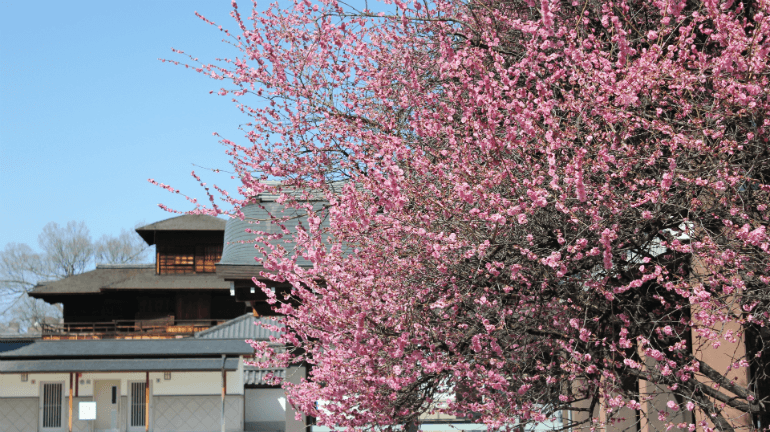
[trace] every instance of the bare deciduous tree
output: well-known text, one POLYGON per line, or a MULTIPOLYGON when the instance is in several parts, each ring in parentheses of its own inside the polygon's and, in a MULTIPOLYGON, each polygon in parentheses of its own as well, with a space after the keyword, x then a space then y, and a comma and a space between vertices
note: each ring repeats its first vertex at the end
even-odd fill
POLYGON ((135 232, 122 229, 120 235, 115 237, 104 235, 96 242, 95 247, 94 256, 97 263, 124 264, 143 262, 147 260, 147 253, 150 249, 142 239, 135 232))
POLYGON ((63 227, 55 222, 47 223, 39 237, 39 245, 42 251, 38 253, 25 244, 9 243, 0 253, 0 331, 31 331, 43 324, 57 322, 61 316, 61 307, 27 296, 32 288, 41 282, 57 280, 85 272, 95 264, 126 264, 147 262, 149 248, 136 233, 124 229, 118 237, 104 235, 96 242, 92 241, 87 227, 84 222, 70 221, 63 227))
POLYGON ((52 270, 58 279, 84 272, 88 266, 93 262, 94 246, 91 240, 89 231, 84 222, 69 221, 65 227, 61 227, 55 222, 51 222, 43 227, 43 231, 38 238, 39 244, 44 252, 52 270))
POLYGON ((5 332, 39 332, 42 326, 60 323, 62 316, 62 309, 61 304, 50 304, 42 300, 33 298, 24 293, 13 302, 5 314, 5 322, 0 322, 0 333, 5 332))
POLYGON ((15 297, 27 292, 44 274, 48 273, 45 260, 40 254, 36 253, 26 244, 8 243, 0 254, 0 294, 4 297, 10 296, 15 297))

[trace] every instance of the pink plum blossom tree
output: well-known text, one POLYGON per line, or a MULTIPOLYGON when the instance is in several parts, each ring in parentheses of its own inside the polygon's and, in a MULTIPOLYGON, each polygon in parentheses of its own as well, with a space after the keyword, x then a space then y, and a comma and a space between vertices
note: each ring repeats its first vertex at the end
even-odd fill
MULTIPOLYGON (((272 297, 288 328, 282 342, 297 348, 270 356, 271 365, 305 362, 313 366, 306 382, 286 385, 290 401, 321 424, 362 428, 406 424, 434 411, 506 429, 561 416, 566 427, 650 427, 734 431, 768 426, 770 389, 770 254, 767 227, 770 210, 769 114, 770 2, 702 0, 439 0, 381 4, 378 10, 359 9, 334 0, 312 3, 306 0, 244 16, 233 2, 237 33, 221 29, 240 55, 208 65, 192 58, 184 65, 225 83, 219 94, 231 96, 253 121, 245 125, 247 145, 222 138, 241 184, 241 199, 222 193, 235 218, 257 193, 283 193, 282 204, 308 212, 301 229, 282 234, 296 249, 274 248, 266 237, 257 242, 256 260, 266 268, 259 279, 291 283, 291 295, 272 297), (313 262, 310 268, 297 265, 299 256, 313 262), (323 209, 309 202, 322 197, 323 209)), ((195 210, 217 215, 226 211, 216 205, 195 210)))

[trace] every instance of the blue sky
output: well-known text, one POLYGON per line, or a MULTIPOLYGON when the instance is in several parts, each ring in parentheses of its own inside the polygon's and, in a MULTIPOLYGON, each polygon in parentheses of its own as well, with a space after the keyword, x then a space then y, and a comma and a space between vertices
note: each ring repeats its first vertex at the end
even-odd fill
POLYGON ((189 174, 194 169, 208 182, 235 188, 228 175, 209 173, 192 165, 227 169, 227 157, 213 133, 242 142, 238 125, 247 121, 229 99, 209 94, 219 83, 178 66, 160 62, 158 58, 183 59, 170 51, 173 46, 207 61, 233 54, 232 48, 222 42, 223 34, 194 16, 195 10, 230 29, 234 28, 229 1, 162 0, 121 2, 0 0, 0 200, 0 249, 10 242, 25 243, 37 249, 37 236, 47 222, 85 221, 95 240, 103 234, 116 235, 142 221, 149 223, 175 216, 158 208, 160 202, 182 210, 192 210, 192 204, 147 182, 148 177, 173 186, 192 196, 204 198, 203 190, 189 174))

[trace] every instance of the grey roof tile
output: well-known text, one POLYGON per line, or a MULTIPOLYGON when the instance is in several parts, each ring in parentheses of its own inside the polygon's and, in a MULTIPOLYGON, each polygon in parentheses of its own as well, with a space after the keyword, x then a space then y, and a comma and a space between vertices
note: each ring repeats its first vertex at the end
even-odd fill
POLYGON ((225 227, 226 220, 207 215, 182 215, 137 228, 135 230, 145 241, 149 245, 155 244, 155 233, 159 231, 206 231, 210 232, 223 231, 225 227))
POLYGON ((261 325, 256 324, 257 322, 266 325, 271 325, 283 327, 282 323, 274 318, 262 317, 256 318, 250 313, 248 313, 219 325, 200 332, 195 334, 194 338, 205 339, 226 339, 255 340, 268 341, 271 336, 278 338, 282 334, 265 328, 261 325))
POLYGON ((159 275, 155 273, 154 265, 134 265, 132 266, 99 266, 94 270, 60 280, 36 286, 30 294, 34 297, 59 294, 75 294, 98 293, 106 289, 229 289, 229 283, 215 274, 159 275))
MULTIPOLYGON (((275 234, 284 235, 280 225, 284 225, 290 232, 295 232, 300 224, 307 226, 305 211, 294 209, 288 209, 284 206, 274 201, 266 201, 245 206, 241 210, 244 215, 244 220, 236 217, 228 220, 225 232, 225 243, 222 257, 218 265, 257 265, 254 258, 259 252, 255 247, 258 234, 246 232, 246 229, 266 234, 275 234)), ((267 240, 271 245, 285 248, 291 254, 295 251, 295 246, 288 235, 281 238, 267 240)), ((296 263, 301 266, 310 266, 311 262, 299 256, 296 263)), ((321 210, 325 204, 321 201, 314 203, 314 209, 321 210)), ((326 217, 322 222, 322 226, 328 226, 329 221, 326 217)), ((260 241, 259 246, 265 246, 260 241)))
POLYGON ((244 369, 244 385, 273 385, 265 380, 268 373, 272 374, 273 376, 281 379, 285 378, 285 369, 260 369, 247 366, 244 369))
MULTIPOLYGON (((217 371, 222 369, 223 363, 221 358, 188 358, 184 359, 113 359, 27 360, 3 360, 0 364, 0 374, 5 373, 79 372, 108 372, 139 371, 143 372, 164 371, 217 371)), ((226 358, 224 366, 226 370, 238 370, 238 358, 226 358)))
POLYGON ((226 220, 207 215, 181 215, 181 216, 170 218, 137 228, 136 229, 137 232, 144 231, 221 231, 225 229, 226 220))
POLYGON ((148 340, 125 340, 115 339, 91 340, 39 341, 12 351, 0 353, 2 361, 17 359, 73 358, 128 358, 151 357, 196 357, 228 355, 248 355, 253 354, 253 348, 242 340, 226 340, 186 338, 182 339, 148 340))

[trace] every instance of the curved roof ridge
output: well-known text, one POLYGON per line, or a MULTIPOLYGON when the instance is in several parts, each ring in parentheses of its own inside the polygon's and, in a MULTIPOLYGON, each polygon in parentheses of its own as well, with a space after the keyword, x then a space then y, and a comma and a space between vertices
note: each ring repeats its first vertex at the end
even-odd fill
POLYGON ((210 230, 219 231, 224 230, 226 220, 214 216, 206 215, 197 215, 185 214, 155 222, 135 229, 138 231, 180 230, 210 230))

